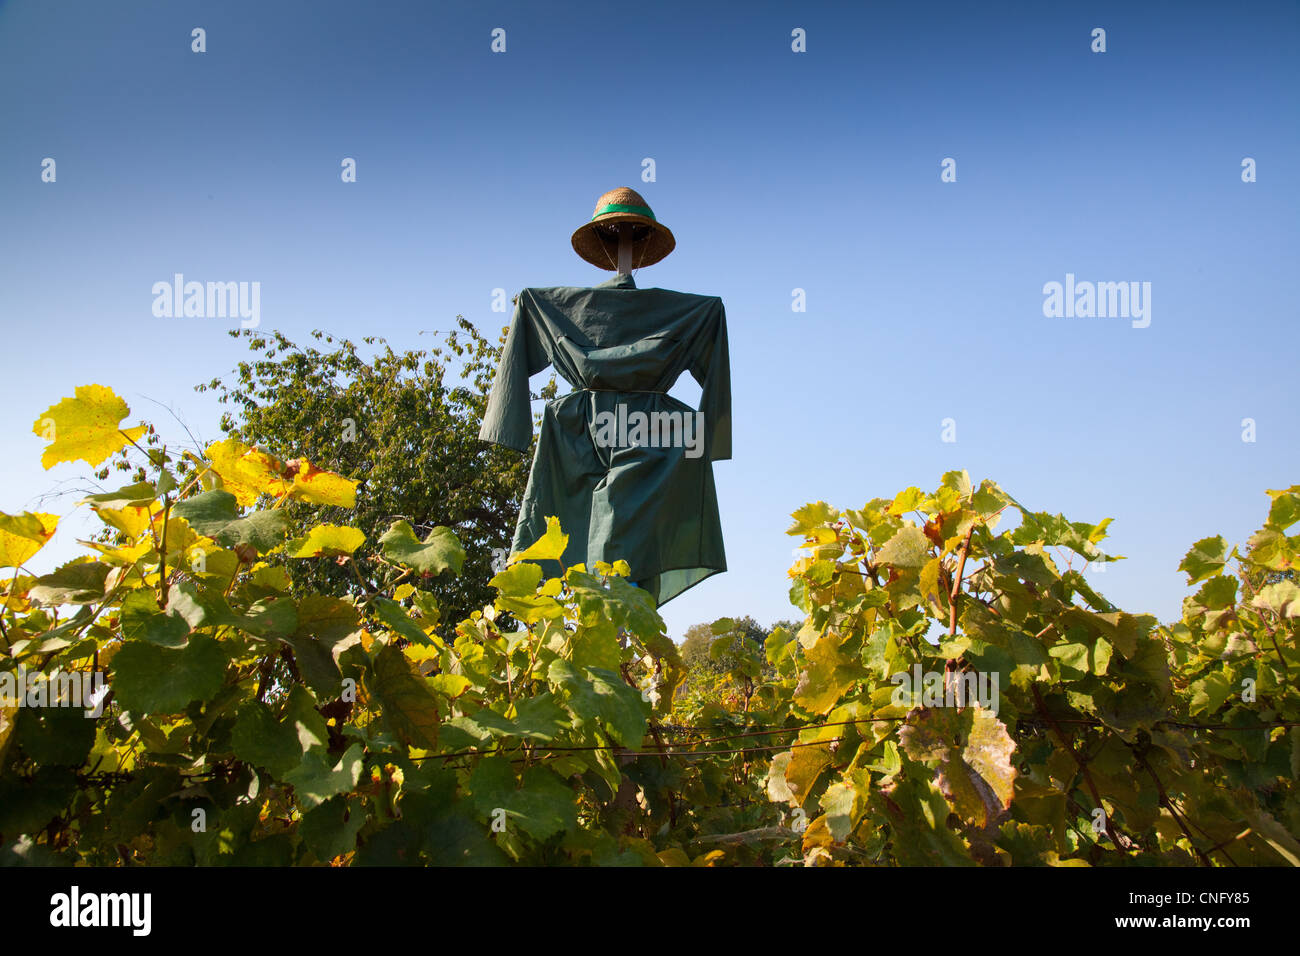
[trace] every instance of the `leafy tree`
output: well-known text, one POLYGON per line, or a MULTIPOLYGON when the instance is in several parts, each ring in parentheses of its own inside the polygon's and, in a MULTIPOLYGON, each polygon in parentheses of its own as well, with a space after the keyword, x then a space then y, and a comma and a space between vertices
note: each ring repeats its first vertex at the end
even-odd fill
POLYGON ((742 641, 749 641, 760 648, 770 632, 769 628, 762 627, 751 615, 741 617, 728 619, 734 626, 728 629, 729 643, 717 645, 721 634, 714 631, 710 623, 700 623, 687 627, 680 648, 680 654, 689 672, 699 672, 722 675, 734 665, 738 654, 743 653, 742 641))
POLYGON ((725 700, 741 700, 747 690, 752 693, 752 685, 747 679, 759 674, 765 642, 776 628, 783 627, 790 633, 798 631, 800 625, 790 621, 781 621, 770 627, 762 627, 750 614, 735 618, 725 618, 713 623, 701 623, 688 627, 679 650, 687 674, 678 692, 685 697, 698 696, 702 699, 725 700))
POLYGON ((712 624, 694 624, 686 629, 681 641, 681 659, 689 669, 699 669, 721 674, 726 671, 741 648, 741 641, 752 641, 761 648, 769 635, 779 626, 792 633, 800 630, 800 624, 794 620, 779 620, 770 627, 764 627, 748 614, 741 618, 727 618, 733 624, 727 629, 733 643, 717 654, 711 654, 710 650, 719 636, 712 628, 712 624))
MULTIPOLYGON (((478 433, 500 350, 459 315, 456 330, 447 334, 444 344, 426 351, 395 352, 382 338, 365 337, 363 344, 381 347, 371 360, 362 356, 353 342, 316 331, 312 336, 326 348, 300 348, 281 334, 234 329, 230 335, 246 337, 255 358, 238 364, 230 383, 218 377, 197 390, 215 389, 234 410, 223 415, 222 428, 230 437, 285 458, 302 456, 359 484, 355 512, 327 511, 322 515, 295 503, 289 506, 292 531, 302 533, 313 521, 352 521, 371 542, 361 553, 371 554, 378 536, 394 519, 405 519, 421 538, 437 525, 452 528, 466 550, 466 574, 432 581, 427 586, 442 608, 444 621, 454 622, 490 602, 493 549, 509 549, 526 483, 531 456, 478 440, 478 433)), ((294 585, 307 592, 348 593, 361 587, 349 566, 320 563, 293 567, 294 585)), ((555 395, 553 378, 541 396, 555 395)))

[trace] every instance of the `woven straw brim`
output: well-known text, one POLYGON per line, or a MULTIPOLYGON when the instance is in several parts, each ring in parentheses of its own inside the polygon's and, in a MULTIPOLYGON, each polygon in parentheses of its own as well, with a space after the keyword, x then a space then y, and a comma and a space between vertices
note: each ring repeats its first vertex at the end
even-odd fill
POLYGON ((658 263, 675 249, 675 238, 669 229, 659 222, 634 213, 612 212, 579 227, 573 234, 571 241, 575 252, 583 259, 599 268, 609 271, 617 271, 618 253, 618 237, 605 234, 594 227, 600 224, 619 222, 630 222, 642 224, 650 227, 649 235, 633 243, 632 256, 632 268, 638 268, 658 263))

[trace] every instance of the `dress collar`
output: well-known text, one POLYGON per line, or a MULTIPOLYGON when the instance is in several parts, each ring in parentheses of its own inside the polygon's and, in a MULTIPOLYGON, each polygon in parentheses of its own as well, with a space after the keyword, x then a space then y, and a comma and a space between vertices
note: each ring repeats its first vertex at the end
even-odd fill
POLYGON ((594 287, 599 288, 626 288, 635 289, 637 288, 631 275, 616 275, 594 287))

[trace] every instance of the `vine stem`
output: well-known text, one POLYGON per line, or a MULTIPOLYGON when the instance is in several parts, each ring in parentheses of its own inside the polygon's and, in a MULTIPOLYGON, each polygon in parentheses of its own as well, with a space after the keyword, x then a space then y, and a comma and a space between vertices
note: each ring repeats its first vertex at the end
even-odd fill
MULTIPOLYGON (((138 444, 125 430, 118 428, 119 432, 127 441, 131 445, 144 456, 148 462, 152 463, 153 459, 150 456, 149 452, 138 444)), ((165 453, 165 446, 163 450, 165 453)))
POLYGON ((1167 809, 1187 838, 1202 866, 1211 867, 1212 863, 1207 855, 1198 846, 1181 814, 1176 810, 1161 781, 1143 753, 1139 752, 1135 747, 1130 746, 1130 750, 1141 765, 1149 774, 1156 785, 1161 805, 1167 809))
POLYGON ((160 567, 160 580, 159 584, 161 597, 160 606, 164 611, 167 607, 168 595, 166 557, 166 543, 170 511, 172 503, 170 497, 164 497, 163 524, 159 549, 160 567))
MULTIPOLYGON (((1260 618, 1270 639, 1283 670, 1284 675, 1289 675, 1289 668, 1277 642, 1275 627, 1260 613, 1260 618)), ((1240 574, 1240 578, 1246 586, 1250 589, 1252 597, 1258 597, 1258 592, 1249 578, 1249 574, 1242 568, 1240 574)))
POLYGON ((1106 832, 1116 849, 1127 850, 1136 844, 1125 835, 1123 843, 1119 838, 1122 834, 1116 829, 1110 815, 1106 813, 1098 790, 1085 762, 1080 758, 1073 745, 1056 721, 1048 712, 1037 684, 1032 684, 1031 688, 1035 699, 1036 709, 1040 715, 1049 725, 1066 751, 1072 758, 1079 768, 1096 807, 1103 810, 1106 832))
POLYGON ((260 702, 263 701, 264 695, 269 683, 274 663, 274 654, 268 654, 262 660, 259 669, 259 679, 255 699, 260 702))
POLYGON ((972 535, 978 522, 973 522, 964 539, 950 594, 950 608, 949 639, 954 638, 957 624, 957 617, 958 599, 972 535))
POLYGON ((364 592, 369 596, 375 596, 378 592, 368 583, 362 578, 355 559, 354 560, 349 554, 347 563, 351 568, 355 577, 362 587, 364 592))
POLYGON ((728 845, 755 842, 771 841, 784 842, 800 838, 801 834, 797 831, 790 828, 777 826, 768 826, 742 832, 701 836, 697 839, 701 842, 728 845))

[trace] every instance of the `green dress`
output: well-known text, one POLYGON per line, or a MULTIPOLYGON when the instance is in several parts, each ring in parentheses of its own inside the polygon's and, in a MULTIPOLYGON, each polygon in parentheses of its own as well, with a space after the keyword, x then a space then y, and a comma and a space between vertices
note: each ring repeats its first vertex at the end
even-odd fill
POLYGON ((575 390, 546 404, 536 451, 512 547, 521 552, 545 533, 547 516, 557 516, 569 540, 563 559, 566 566, 627 560, 633 580, 662 604, 727 566, 711 462, 731 458, 730 376, 725 311, 720 298, 654 288, 637 289, 631 275, 621 275, 593 287, 526 288, 520 293, 480 431, 480 439, 527 451, 532 435, 529 378, 551 365, 575 390), (666 393, 685 370, 703 387, 699 411, 666 393))

